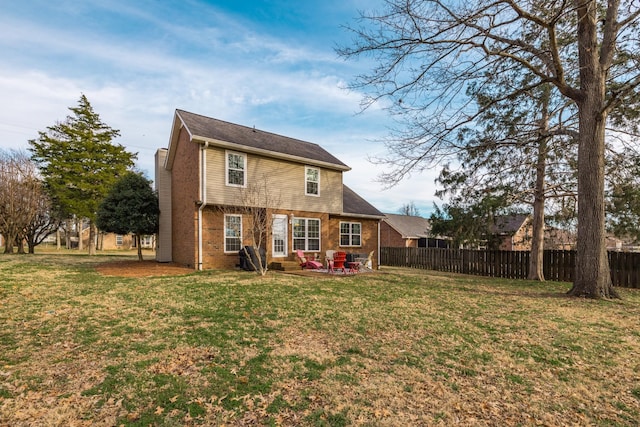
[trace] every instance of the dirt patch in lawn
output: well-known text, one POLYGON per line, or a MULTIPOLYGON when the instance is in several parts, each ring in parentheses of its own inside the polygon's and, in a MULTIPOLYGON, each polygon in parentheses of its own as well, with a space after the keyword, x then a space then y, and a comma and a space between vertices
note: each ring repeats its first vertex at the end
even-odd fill
POLYGON ((108 276, 133 277, 146 277, 188 274, 194 272, 194 269, 185 267, 174 263, 161 263, 153 260, 137 261, 128 261, 123 261, 109 262, 97 265, 96 269, 100 274, 108 276))

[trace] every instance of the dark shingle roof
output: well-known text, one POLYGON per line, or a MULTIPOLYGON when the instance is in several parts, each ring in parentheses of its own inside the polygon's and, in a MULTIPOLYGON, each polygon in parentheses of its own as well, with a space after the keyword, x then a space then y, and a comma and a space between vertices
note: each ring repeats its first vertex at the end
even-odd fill
POLYGON ((382 217, 385 215, 379 211, 372 205, 365 200, 347 186, 343 184, 343 213, 348 214, 382 217))
POLYGON ((399 233, 400 233, 403 238, 413 238, 428 237, 431 227, 429 220, 419 216, 415 216, 395 214, 388 214, 388 212, 383 220, 399 233))
POLYGON ((514 214, 510 215, 499 216, 495 218, 495 223, 491 230, 496 234, 501 235, 512 235, 517 232, 527 219, 529 215, 523 214, 514 214))
POLYGON ((176 110, 176 113, 180 118, 193 138, 220 141, 260 151, 266 155, 270 154, 296 158, 302 161, 307 160, 333 166, 341 170, 349 170, 350 168, 317 144, 307 142, 284 136, 196 114, 181 110, 176 110))

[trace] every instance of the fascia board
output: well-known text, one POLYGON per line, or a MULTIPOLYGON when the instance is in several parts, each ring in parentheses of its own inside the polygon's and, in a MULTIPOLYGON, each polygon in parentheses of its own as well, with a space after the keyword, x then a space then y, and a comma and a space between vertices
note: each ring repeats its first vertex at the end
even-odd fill
POLYGON ((168 150, 164 165, 165 169, 170 170, 172 169, 173 163, 176 153, 180 132, 182 129, 186 130, 189 136, 190 140, 193 140, 193 136, 190 131, 185 125, 183 120, 177 111, 175 114, 171 132, 169 140, 168 150))
POLYGON ((362 218, 363 219, 374 219, 381 220, 384 218, 383 216, 375 215, 359 214, 343 212, 343 213, 337 215, 337 216, 342 217, 362 218))

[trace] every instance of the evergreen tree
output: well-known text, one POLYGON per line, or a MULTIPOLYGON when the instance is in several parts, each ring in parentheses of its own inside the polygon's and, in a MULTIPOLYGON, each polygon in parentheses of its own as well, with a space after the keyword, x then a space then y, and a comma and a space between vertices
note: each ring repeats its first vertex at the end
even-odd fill
POLYGON ((567 201, 576 197, 576 141, 577 127, 574 104, 569 103, 550 85, 544 85, 524 92, 512 93, 511 86, 525 86, 531 77, 525 70, 511 70, 500 74, 490 83, 479 88, 472 85, 468 91, 479 106, 479 125, 461 129, 458 139, 462 142, 455 167, 445 166, 438 180, 444 188, 435 193, 440 196, 450 195, 450 201, 445 207, 452 212, 467 212, 463 207, 478 204, 489 195, 504 202, 503 210, 532 212, 532 224, 531 255, 529 265, 529 280, 544 280, 543 261, 545 213, 555 214, 567 201))
POLYGON ((60 206, 65 215, 89 219, 90 225, 89 254, 95 254, 95 225, 96 213, 99 205, 118 178, 133 166, 136 155, 126 151, 123 146, 111 143, 119 134, 119 130, 114 129, 102 122, 99 116, 93 109, 84 93, 76 106, 68 108, 74 114, 67 116, 66 120, 48 128, 46 132, 39 132, 39 138, 29 141, 32 158, 39 166, 42 177, 54 203, 60 206))
POLYGON ((465 246, 471 248, 485 245, 489 249, 498 249, 500 242, 494 232, 496 220, 499 216, 514 213, 508 209, 505 199, 501 196, 494 196, 483 194, 481 190, 474 194, 467 200, 457 198, 445 204, 441 207, 434 205, 434 212, 430 217, 431 227, 430 234, 435 237, 444 236, 451 238, 455 247, 465 246))
POLYGON ((153 234, 158 231, 159 212, 158 197, 151 187, 151 182, 137 173, 129 172, 117 181, 109 193, 99 206, 97 217, 97 225, 103 231, 121 234, 134 233, 138 250, 138 258, 142 261, 141 236, 153 234))

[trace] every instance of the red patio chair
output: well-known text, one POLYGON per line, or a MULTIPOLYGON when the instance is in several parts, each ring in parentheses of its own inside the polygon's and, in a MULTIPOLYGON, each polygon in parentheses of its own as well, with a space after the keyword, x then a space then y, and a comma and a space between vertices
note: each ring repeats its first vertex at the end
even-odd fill
POLYGON ((302 250, 296 250, 296 253, 299 259, 300 263, 299 265, 304 269, 308 268, 311 269, 319 269, 323 267, 323 266, 320 262, 316 261, 312 258, 305 256, 302 250))
POLYGON ((334 253, 333 262, 333 270, 342 270, 344 274, 345 272, 346 274, 346 269, 345 265, 346 259, 346 252, 336 252, 334 253))

